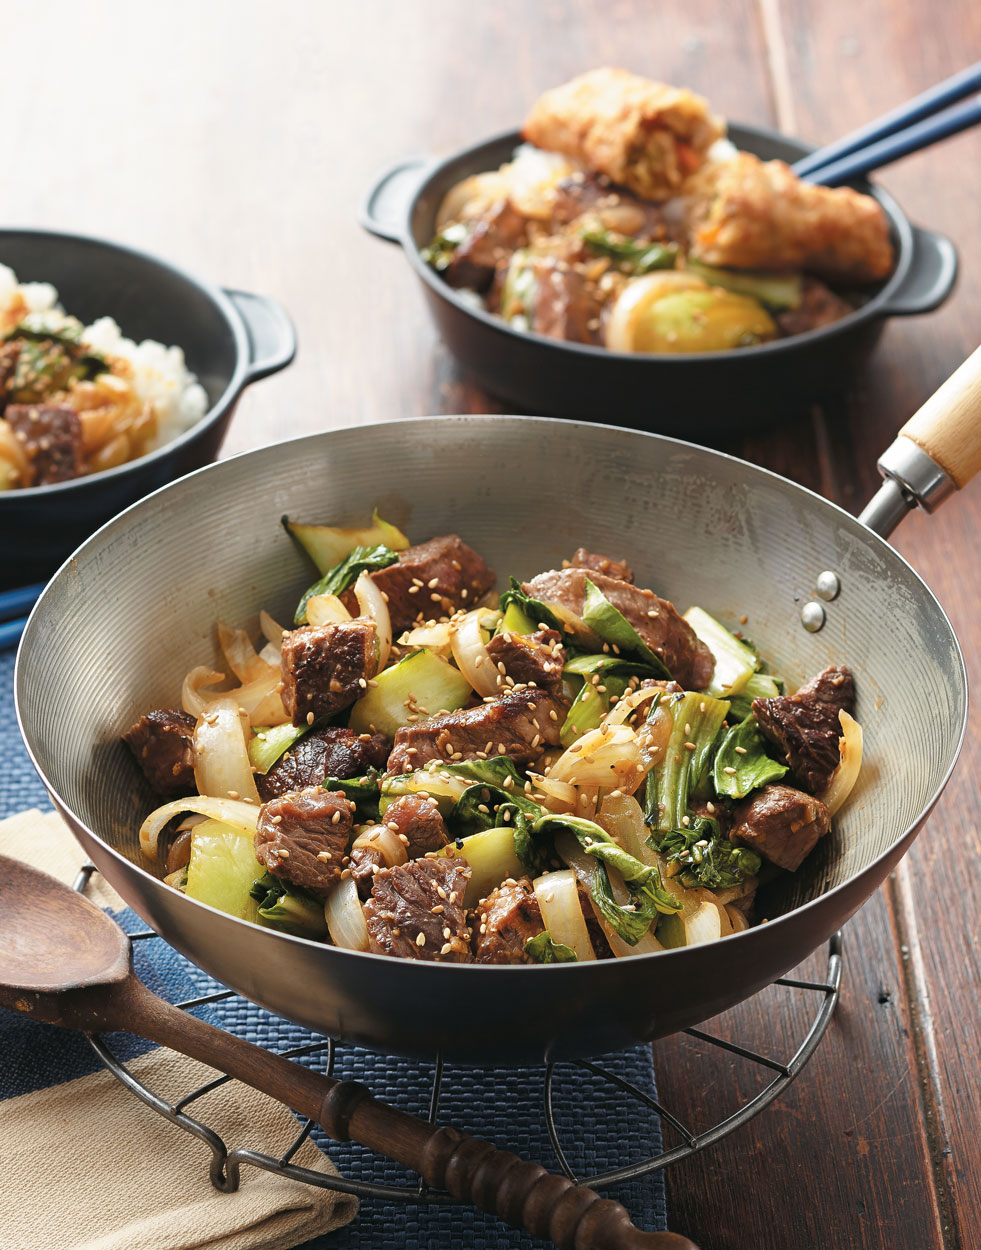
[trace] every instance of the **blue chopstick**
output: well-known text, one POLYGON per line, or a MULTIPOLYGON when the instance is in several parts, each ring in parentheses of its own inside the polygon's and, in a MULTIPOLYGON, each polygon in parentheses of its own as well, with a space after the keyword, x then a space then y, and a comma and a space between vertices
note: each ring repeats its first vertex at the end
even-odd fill
POLYGON ((0 619, 5 619, 29 610, 40 595, 47 583, 39 582, 0 593, 0 619))
POLYGON ((950 137, 981 122, 981 94, 973 98, 858 150, 852 152, 833 162, 804 175, 803 181, 833 186, 887 165, 902 157, 950 137))
POLYGON ((19 641, 27 622, 27 617, 25 617, 0 623, 0 650, 15 646, 19 641))
MULTIPOLYGON (((792 166, 799 177, 811 173, 902 130, 981 89, 981 62, 977 62, 871 122, 836 141, 802 158, 792 166)), ((824 182, 824 178, 808 180, 824 182)))

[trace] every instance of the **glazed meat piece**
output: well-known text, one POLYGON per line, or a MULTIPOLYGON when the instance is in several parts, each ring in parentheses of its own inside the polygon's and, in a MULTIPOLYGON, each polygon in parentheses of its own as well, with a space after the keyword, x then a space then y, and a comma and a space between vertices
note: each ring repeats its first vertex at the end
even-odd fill
POLYGON ((599 223, 603 228, 639 239, 661 239, 666 237, 667 232, 662 213, 657 205, 643 201, 613 185, 607 177, 586 172, 578 172, 558 182, 553 192, 552 223, 555 229, 586 217, 590 220, 587 224, 599 223))
POLYGON ((471 874, 469 865, 462 859, 442 857, 417 859, 399 867, 382 869, 375 876, 371 895, 363 907, 369 935, 383 953, 397 957, 460 963, 471 962, 470 937, 463 902, 471 874))
POLYGON ((398 552, 398 563, 371 573, 372 580, 386 596, 395 636, 410 628, 417 618, 428 619, 452 614, 459 609, 473 608, 494 584, 495 576, 479 555, 456 535, 446 535, 398 552))
POLYGON ((582 546, 574 554, 570 562, 570 567, 587 569, 630 584, 635 582, 633 571, 627 563, 604 555, 590 552, 582 546))
POLYGON ((32 462, 34 473, 33 485, 45 485, 74 479, 80 475, 82 467, 82 436, 79 416, 71 408, 30 404, 7 404, 3 415, 32 462))
POLYGON ((261 805, 255 837, 256 858, 269 872, 306 890, 320 898, 325 898, 330 888, 342 871, 352 828, 354 806, 340 791, 330 792, 315 787, 280 795, 261 805))
POLYGON ((550 338, 573 342, 598 343, 600 306, 593 293, 593 288, 579 271, 550 257, 536 259, 534 266, 534 295, 528 323, 534 332, 550 338))
POLYGON ((559 745, 559 733, 567 711, 566 703, 547 691, 526 687, 504 692, 499 699, 467 709, 443 714, 398 729, 387 769, 390 776, 409 772, 435 759, 448 762, 507 754, 520 767, 534 761, 546 748, 559 745))
POLYGON ((666 680, 646 678, 639 683, 639 688, 646 689, 661 689, 665 695, 684 693, 684 688, 677 682, 673 680, 666 680))
POLYGON ((140 718, 123 736, 153 789, 163 795, 186 795, 195 793, 193 734, 196 722, 194 718, 181 710, 164 708, 152 711, 140 718))
POLYGON ((775 314, 775 319, 782 333, 788 336, 799 334, 834 323, 854 311, 853 306, 830 290, 823 282, 816 278, 805 276, 802 286, 801 301, 798 307, 775 314))
POLYGON ((692 254, 710 265, 788 270, 804 269, 832 281, 868 283, 882 280, 892 271, 894 259, 888 220, 877 200, 847 187, 830 188, 799 181, 787 164, 776 160, 764 162, 748 152, 739 152, 733 159, 705 166, 685 187, 692 254))
POLYGON ((498 669, 501 685, 530 685, 556 692, 561 684, 563 667, 565 662, 565 651, 561 644, 561 636, 556 630, 548 629, 525 635, 506 633, 496 635, 487 643, 487 652, 498 669))
POLYGON ((384 769, 391 747, 389 739, 381 734, 358 734, 346 727, 329 726, 308 733, 281 756, 265 775, 258 774, 255 779, 261 799, 267 800, 285 792, 321 785, 328 776, 342 780, 363 775, 370 769, 384 769))
POLYGON ((431 798, 415 795, 408 795, 394 801, 384 812, 384 823, 404 843, 408 857, 412 859, 440 849, 447 844, 448 838, 446 827, 436 802, 431 798))
POLYGON ((840 762, 839 741, 841 734, 839 710, 851 714, 854 708, 855 692, 853 675, 847 667, 829 667, 809 681, 793 695, 754 699, 752 710, 763 733, 781 749, 797 782, 810 794, 823 794, 840 762))
POLYGON ((709 145, 725 131, 721 122, 709 113, 707 102, 692 92, 653 82, 621 69, 598 68, 542 95, 532 108, 523 126, 523 137, 540 148, 561 153, 631 189, 646 199, 668 199, 680 186, 685 176, 699 166, 709 145))
POLYGON ((524 245, 527 240, 526 221, 509 200, 504 199, 471 224, 464 239, 455 250, 451 261, 443 274, 450 286, 468 288, 481 291, 489 287, 497 268, 505 264, 516 249, 524 245))
POLYGON ((363 694, 377 667, 376 631, 373 623, 359 620, 322 626, 309 626, 291 631, 282 641, 283 703, 294 725, 303 725, 332 714, 348 706, 363 694))
MULTIPOLYGON (((672 675, 685 689, 700 690, 707 686, 714 670, 714 660, 710 651, 670 603, 661 599, 650 590, 638 588, 616 578, 579 568, 570 568, 542 573, 522 586, 525 593, 547 604, 554 603, 581 618, 585 602, 587 577, 633 627, 644 642, 664 663, 672 675)), ((598 638, 586 629, 583 637, 593 645, 598 645, 598 638)))
POLYGON ((374 877, 381 868, 385 866, 385 859, 380 849, 369 844, 372 834, 383 830, 384 826, 374 825, 363 828, 358 836, 366 840, 366 845, 352 845, 350 856, 350 869, 362 899, 366 899, 370 894, 374 877))
POLYGON ((826 807, 820 800, 793 788, 778 784, 769 784, 756 795, 736 805, 732 811, 733 826, 729 835, 731 842, 749 847, 771 863, 790 871, 795 871, 817 842, 830 829, 830 816, 826 807))
POLYGON ((540 908, 529 878, 524 877, 519 880, 508 879, 477 905, 473 923, 474 961, 478 963, 514 964, 532 962, 525 950, 526 942, 544 930, 540 908))
POLYGON ((20 341, 14 340, 9 342, 0 343, 0 416, 3 415, 8 395, 8 385, 16 370, 17 364, 21 349, 20 341))

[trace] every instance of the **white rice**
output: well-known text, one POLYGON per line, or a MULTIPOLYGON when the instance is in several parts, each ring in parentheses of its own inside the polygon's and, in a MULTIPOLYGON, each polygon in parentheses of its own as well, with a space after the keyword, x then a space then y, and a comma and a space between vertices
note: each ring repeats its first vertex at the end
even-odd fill
MULTIPOLYGON (((112 317, 104 316, 84 328, 82 341, 95 352, 128 360, 133 370, 132 385, 139 399, 153 404, 158 420, 157 436, 147 446, 148 452, 173 440, 204 416, 209 406, 207 394, 193 373, 187 369, 182 349, 177 346, 166 346, 149 338, 138 344, 125 337, 112 317)), ((51 284, 42 282, 19 283, 13 270, 0 263, 0 314, 19 295, 33 314, 59 308, 57 290, 51 284)))

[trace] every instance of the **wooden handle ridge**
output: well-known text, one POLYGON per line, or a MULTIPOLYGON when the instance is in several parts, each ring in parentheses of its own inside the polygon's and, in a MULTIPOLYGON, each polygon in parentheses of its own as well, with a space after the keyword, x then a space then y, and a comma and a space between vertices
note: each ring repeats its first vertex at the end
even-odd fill
POLYGON ((899 433, 917 445, 935 461, 961 489, 981 468, 981 348, 979 346, 903 426, 899 433))

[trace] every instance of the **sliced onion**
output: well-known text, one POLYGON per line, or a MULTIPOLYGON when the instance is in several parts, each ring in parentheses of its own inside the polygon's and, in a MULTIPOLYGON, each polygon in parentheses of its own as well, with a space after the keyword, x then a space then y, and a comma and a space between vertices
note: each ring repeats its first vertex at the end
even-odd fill
POLYGON ((380 589, 365 569, 359 576, 354 586, 354 591, 362 615, 370 617, 375 623, 378 648, 378 672, 384 668, 388 660, 392 643, 392 629, 389 609, 380 589))
POLYGON ((645 688, 636 690, 628 694, 623 695, 607 714, 601 723, 612 727, 624 723, 632 711, 634 711, 641 704, 664 692, 657 688, 645 688))
POLYGON ((151 859, 157 859, 157 846, 160 833, 174 817, 183 812, 192 812, 225 823, 241 833, 254 835, 259 815, 259 806, 232 799, 207 796, 190 796, 172 801, 154 810, 144 821, 139 832, 141 850, 151 859))
POLYGON ((577 786, 593 786, 618 788, 630 794, 643 778, 648 767, 642 758, 634 731, 629 726, 619 725, 609 731, 604 727, 589 731, 568 748, 550 769, 550 778, 560 781, 568 781, 577 786))
POLYGON ((247 714, 251 725, 270 727, 284 723, 288 718, 282 699, 282 680, 280 672, 276 669, 255 681, 227 692, 227 696, 237 702, 237 706, 247 714))
POLYGON ((283 634, 287 631, 280 625, 264 609, 259 612, 259 623, 260 629, 267 642, 273 645, 279 650, 281 646, 283 634))
POLYGON ((644 820, 642 808, 636 799, 625 794, 614 796, 609 794, 603 798, 596 820, 627 852, 649 866, 659 867, 656 855, 647 842, 649 831, 644 820))
POLYGON ((183 683, 181 700, 183 710, 196 718, 200 717, 214 699, 219 696, 219 692, 213 691, 208 692, 205 688, 225 679, 225 674, 210 669, 206 666, 196 666, 186 676, 183 683))
POLYGON ((477 693, 483 696, 499 695, 503 683, 484 641, 480 623, 485 610, 477 608, 465 614, 451 623, 451 643, 453 656, 461 672, 477 693))
POLYGON ((838 715, 843 734, 839 739, 840 763, 834 774, 830 785, 822 800, 832 816, 837 812, 847 799, 853 788, 860 772, 863 753, 863 732, 861 726, 845 711, 841 710, 838 715))
POLYGON ((395 832, 385 824, 369 825, 356 837, 352 845, 352 850, 358 848, 367 848, 378 852, 381 856, 385 867, 393 867, 406 863, 408 859, 406 847, 395 832))
POLYGON ((541 792, 545 799, 544 805, 554 812, 568 812, 574 810, 578 797, 575 787, 569 782, 557 781, 549 776, 529 772, 529 777, 537 790, 541 792))
POLYGON ((259 653, 260 658, 273 667, 278 668, 281 663, 281 642, 278 644, 268 641, 259 653))
POLYGON ((743 911, 732 905, 726 905, 725 909, 734 933, 741 932, 749 928, 749 922, 743 911))
POLYGON ((399 638, 399 645, 411 648, 423 648, 432 651, 441 658, 448 659, 452 650, 452 624, 448 621, 441 621, 432 625, 420 626, 406 632, 399 638))
MULTIPOLYGON (((556 849, 561 857, 568 863, 589 893, 592 894, 591 885, 597 867, 596 860, 583 849, 573 835, 562 833, 556 840, 556 849)), ((651 953, 664 949, 653 933, 653 925, 633 947, 621 938, 590 898, 591 909, 616 957, 651 953)), ((619 872, 608 867, 608 876, 614 898, 620 904, 629 902, 629 892, 619 872)))
POLYGON ((193 735, 195 783, 200 794, 237 799, 260 803, 248 754, 246 732, 248 718, 241 715, 236 696, 232 694, 216 698, 198 719, 193 735))
POLYGON ((324 909, 326 922, 331 940, 338 947, 360 951, 369 950, 370 940, 355 880, 350 876, 337 881, 326 900, 324 909))
POLYGON ((576 873, 569 868, 560 871, 547 873, 537 878, 533 884, 544 924, 553 941, 570 947, 576 953, 578 961, 590 961, 596 958, 589 936, 579 899, 576 873))
POLYGON ((268 675, 271 666, 259 657, 248 635, 245 630, 229 626, 225 622, 219 621, 217 627, 219 644, 230 668, 241 683, 246 684, 268 675))
POLYGON ((336 595, 318 595, 310 598, 306 605, 306 614, 309 624, 315 626, 322 626, 350 621, 351 614, 341 600, 336 595))

